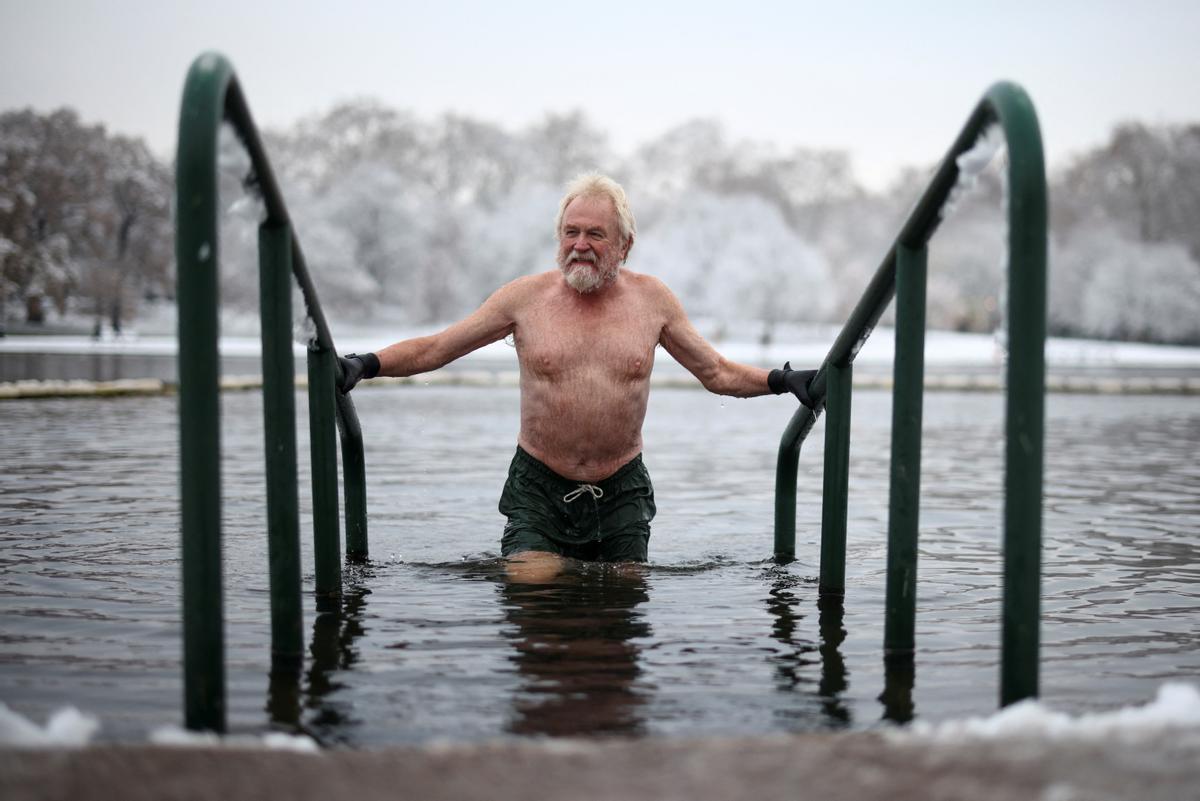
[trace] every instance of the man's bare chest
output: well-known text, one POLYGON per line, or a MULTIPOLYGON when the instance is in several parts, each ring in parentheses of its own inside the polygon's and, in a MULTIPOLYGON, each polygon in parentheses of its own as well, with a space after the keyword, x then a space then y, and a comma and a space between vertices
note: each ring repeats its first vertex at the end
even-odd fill
POLYGON ((515 333, 516 344, 522 369, 537 377, 552 379, 584 374, 619 380, 639 380, 647 378, 653 365, 654 353, 661 334, 662 323, 638 309, 608 310, 551 308, 540 310, 517 322, 515 333))

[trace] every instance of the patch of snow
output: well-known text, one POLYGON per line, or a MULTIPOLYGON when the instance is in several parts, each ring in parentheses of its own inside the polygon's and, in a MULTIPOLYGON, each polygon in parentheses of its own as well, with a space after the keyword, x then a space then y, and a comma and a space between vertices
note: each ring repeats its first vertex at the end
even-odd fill
POLYGON ((221 739, 219 735, 211 731, 197 732, 183 729, 177 726, 162 726, 152 731, 148 738, 151 743, 158 745, 188 747, 215 747, 221 745, 221 739))
POLYGON ((321 749, 315 740, 304 735, 293 735, 281 732, 270 732, 261 737, 262 746, 269 750, 282 750, 306 753, 320 753, 321 749))
POLYGON ((989 716, 937 722, 916 721, 908 729, 889 730, 889 736, 903 738, 915 737, 942 742, 951 742, 966 739, 1000 739, 1041 737, 1049 739, 1099 740, 1112 738, 1135 739, 1182 729, 1200 729, 1200 689, 1190 683, 1172 682, 1161 685, 1155 699, 1146 705, 1075 716, 1049 709, 1038 701, 1028 700, 1008 706, 989 716))
MULTIPOLYGON (((56 710, 42 726, 16 712, 0 701, 0 746, 22 748, 82 747, 89 745, 101 725, 98 718, 69 706, 56 710)), ((184 747, 212 747, 281 750, 309 753, 320 753, 320 746, 310 737, 279 732, 271 732, 261 735, 241 735, 221 736, 212 732, 195 732, 169 725, 157 728, 148 735, 149 742, 158 745, 184 747)))
POLYGON ((52 714, 45 725, 41 726, 7 707, 0 701, 0 745, 23 748, 64 747, 79 747, 87 745, 100 726, 99 720, 72 707, 63 707, 52 714))
POLYGON ((176 726, 162 726, 152 731, 149 736, 149 740, 152 744, 175 747, 215 747, 278 750, 284 750, 307 753, 320 753, 320 747, 312 738, 302 735, 295 735, 279 732, 270 732, 260 736, 250 735, 233 735, 221 736, 212 732, 196 732, 183 729, 176 726))

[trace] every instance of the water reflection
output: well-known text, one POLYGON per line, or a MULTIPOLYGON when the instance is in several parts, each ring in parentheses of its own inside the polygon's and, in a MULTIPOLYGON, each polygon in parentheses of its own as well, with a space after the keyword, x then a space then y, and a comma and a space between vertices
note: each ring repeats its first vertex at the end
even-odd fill
POLYGON ((882 720, 900 724, 907 723, 914 718, 913 690, 915 682, 915 668, 912 656, 902 656, 884 660, 884 690, 877 698, 884 706, 882 720))
POLYGON ((843 598, 839 596, 822 596, 818 598, 821 666, 821 676, 818 691, 824 713, 828 720, 842 726, 849 726, 852 721, 851 712, 844 702, 843 695, 849 688, 848 673, 840 647, 847 633, 844 623, 844 611, 843 598))
POLYGON ((353 704, 348 701, 339 701, 337 692, 346 684, 347 676, 340 672, 353 669, 359 659, 355 641, 367 631, 363 625, 367 596, 372 594, 363 581, 369 574, 346 578, 341 597, 317 598, 317 615, 313 622, 307 671, 298 665, 277 662, 271 670, 265 710, 272 725, 290 732, 302 732, 325 744, 351 741, 348 734, 358 721, 352 713, 353 704))
POLYGON ((638 689, 640 646, 635 641, 649 637, 652 630, 637 607, 649 599, 643 571, 591 565, 565 572, 547 584, 524 584, 505 579, 498 585, 506 620, 516 628, 509 636, 514 650, 510 658, 522 680, 512 699, 512 716, 506 729, 519 735, 631 735, 643 732, 645 723, 642 711, 644 696, 638 689))
MULTIPOLYGON (((852 716, 841 695, 848 689, 847 671, 840 647, 845 638, 842 599, 823 597, 818 602, 819 644, 801 635, 806 630, 802 624, 805 615, 800 612, 800 600, 794 591, 800 579, 784 573, 775 579, 768 593, 767 608, 773 619, 771 637, 786 647, 785 651, 772 657, 776 673, 776 688, 782 692, 792 692, 802 689, 801 684, 811 683, 809 667, 819 663, 820 673, 816 690, 821 710, 827 724, 834 727, 850 726, 852 716)), ((807 714, 797 712, 787 705, 780 705, 779 714, 785 716, 797 716, 811 724, 807 714)))

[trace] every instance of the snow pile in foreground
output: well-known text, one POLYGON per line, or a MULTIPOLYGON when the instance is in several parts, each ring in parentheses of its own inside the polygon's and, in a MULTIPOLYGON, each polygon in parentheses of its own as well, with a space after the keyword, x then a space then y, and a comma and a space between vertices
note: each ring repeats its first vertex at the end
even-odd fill
MULTIPOLYGON (((82 713, 73 707, 65 707, 53 713, 43 727, 9 708, 0 701, 0 747, 33 748, 59 747, 64 748, 87 746, 100 727, 100 721, 94 716, 82 713)), ((250 735, 221 736, 210 732, 191 732, 172 726, 163 726, 150 733, 149 740, 152 744, 174 746, 258 748, 316 753, 320 751, 318 744, 309 737, 276 732, 268 733, 260 736, 250 735)))
POLYGON ((0 701, 0 745, 26 747, 78 747, 88 744, 100 725, 96 717, 82 713, 73 707, 63 707, 51 715, 44 727, 40 726, 10 709, 0 701))
POLYGON ((1052 739, 1101 740, 1109 738, 1131 740, 1181 729, 1200 729, 1200 692, 1195 685, 1184 683, 1166 683, 1159 688, 1156 698, 1146 705, 1075 716, 1050 710, 1037 701, 1029 700, 1010 705, 989 716, 937 722, 916 721, 906 729, 890 730, 890 736, 901 738, 917 737, 946 742, 968 739, 995 739, 1040 737, 1052 739))
MULTIPOLYGON (((886 729, 886 737, 896 741, 910 741, 914 738, 946 743, 974 740, 1032 739, 1099 741, 1113 738, 1130 741, 1183 730, 1200 732, 1200 690, 1193 684, 1175 682, 1162 685, 1153 701, 1145 705, 1075 716, 1051 710, 1036 701, 1024 701, 1011 705, 989 716, 937 722, 916 721, 910 727, 886 729)), ((0 746, 26 748, 59 747, 81 747, 88 744, 101 725, 96 718, 68 706, 56 711, 43 727, 0 704, 0 746)), ((164 726, 150 732, 149 743, 165 746, 251 748, 319 753, 320 746, 309 737, 275 732, 262 735, 236 735, 222 736, 209 732, 191 732, 172 726, 164 726)))
POLYGON ((167 746, 202 747, 264 748, 270 750, 284 750, 311 753, 319 753, 320 747, 312 738, 302 735, 292 735, 280 732, 270 732, 260 736, 250 735, 230 735, 222 736, 212 732, 196 732, 183 729, 176 726, 164 726, 156 729, 150 733, 149 739, 152 744, 167 746))

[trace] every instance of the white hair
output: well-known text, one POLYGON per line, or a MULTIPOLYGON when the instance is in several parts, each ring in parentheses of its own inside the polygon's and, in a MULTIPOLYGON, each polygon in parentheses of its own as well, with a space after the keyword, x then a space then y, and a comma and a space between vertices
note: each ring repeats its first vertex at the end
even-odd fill
POLYGON ((555 221, 555 230, 556 236, 560 235, 563 217, 567 207, 576 198, 584 196, 596 196, 608 198, 612 203, 616 212, 620 237, 622 245, 631 245, 636 233, 636 222, 631 211, 626 194, 621 185, 609 177, 598 172, 592 172, 579 175, 567 184, 566 193, 561 201, 555 221))

